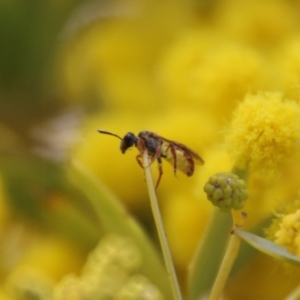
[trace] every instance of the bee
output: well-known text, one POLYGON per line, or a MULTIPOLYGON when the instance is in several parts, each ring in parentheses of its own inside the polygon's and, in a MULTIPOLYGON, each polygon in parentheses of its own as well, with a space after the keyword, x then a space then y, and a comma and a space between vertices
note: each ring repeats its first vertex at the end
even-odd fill
POLYGON ((176 177, 176 171, 179 170, 187 175, 188 177, 193 175, 196 162, 197 163, 203 165, 204 161, 197 153, 181 143, 170 140, 150 131, 142 131, 136 136, 131 132, 126 133, 123 138, 113 133, 98 129, 97 131, 100 133, 114 136, 121 140, 120 149, 123 154, 131 147, 134 146, 139 150, 139 153, 136 157, 137 162, 143 169, 142 158, 142 154, 146 149, 148 154, 150 166, 156 159, 158 163, 159 177, 156 184, 156 188, 158 187, 163 173, 162 166, 162 158, 164 159, 173 165, 174 173, 176 177))

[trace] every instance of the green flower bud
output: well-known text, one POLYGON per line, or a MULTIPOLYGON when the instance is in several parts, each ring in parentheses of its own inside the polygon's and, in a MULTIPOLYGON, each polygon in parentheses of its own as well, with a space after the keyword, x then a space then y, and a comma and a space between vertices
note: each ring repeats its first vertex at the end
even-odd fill
POLYGON ((204 185, 204 190, 207 195, 208 200, 210 200, 214 206, 218 206, 222 211, 227 212, 233 209, 238 210, 243 207, 248 196, 246 189, 246 185, 245 181, 241 179, 236 175, 231 173, 220 172, 215 175, 209 178, 208 182, 204 185))

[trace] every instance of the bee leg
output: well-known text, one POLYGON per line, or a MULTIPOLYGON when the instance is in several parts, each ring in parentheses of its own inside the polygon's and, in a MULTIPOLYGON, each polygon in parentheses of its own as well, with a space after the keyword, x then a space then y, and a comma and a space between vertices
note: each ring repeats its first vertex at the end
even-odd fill
POLYGON ((160 182, 161 178, 163 174, 162 165, 162 161, 160 157, 157 158, 158 164, 159 176, 157 181, 155 189, 157 189, 160 182))
MULTIPOLYGON (((157 158, 158 163, 159 175, 156 185, 155 189, 157 189, 161 179, 163 173, 162 168, 162 162, 160 157, 157 158)), ((144 169, 144 167, 141 160, 142 155, 140 154, 139 153, 136 157, 137 162, 140 166, 140 167, 144 169)), ((154 161, 152 157, 149 157, 150 162, 148 166, 150 166, 153 162, 154 161)))
MULTIPOLYGON (((136 146, 138 149, 140 153, 136 156, 136 159, 139 165, 144 169, 144 164, 143 166, 142 160, 141 162, 143 152, 147 149, 145 145, 145 143, 143 139, 139 138, 137 141, 137 145, 136 146)), ((151 156, 150 156, 148 152, 148 160, 150 161, 148 166, 146 167, 148 167, 152 164, 153 160, 151 156)))
POLYGON ((155 159, 159 160, 160 159, 162 154, 162 150, 160 146, 159 145, 156 149, 156 151, 153 157, 152 158, 153 161, 155 161, 155 159))
MULTIPOLYGON (((144 140, 140 138, 138 138, 136 145, 136 146, 138 149, 141 154, 145 149, 146 149, 144 140)), ((141 158, 141 155, 140 156, 141 158)))
POLYGON ((176 151, 176 147, 172 144, 169 145, 169 146, 171 153, 173 157, 173 162, 174 160, 173 164, 174 172, 174 176, 177 177, 176 173, 177 169, 177 160, 176 151))
MULTIPOLYGON (((144 169, 144 168, 143 164, 141 160, 142 156, 142 154, 138 154, 136 157, 137 162, 140 166, 140 167, 144 169)), ((148 166, 145 167, 149 167, 153 162, 153 158, 150 156, 148 156, 149 161, 150 161, 148 166)))
MULTIPOLYGON (((160 159, 161 155, 161 147, 157 147, 156 151, 154 155, 152 155, 148 153, 148 157, 149 163, 147 167, 151 166, 151 165, 156 159, 160 159)), ((141 157, 143 155, 139 154, 141 155, 137 155, 141 157)))
POLYGON ((144 169, 144 167, 141 160, 142 155, 140 154, 139 153, 136 157, 136 160, 140 167, 144 169))

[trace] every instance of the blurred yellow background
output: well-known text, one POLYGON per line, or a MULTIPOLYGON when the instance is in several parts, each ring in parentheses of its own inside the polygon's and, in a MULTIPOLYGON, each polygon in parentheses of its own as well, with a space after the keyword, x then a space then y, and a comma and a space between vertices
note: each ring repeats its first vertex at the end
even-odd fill
MULTIPOLYGON (((107 130, 122 137, 128 132, 138 133, 143 130, 150 130, 166 138, 185 144, 203 157, 205 165, 196 165, 195 174, 189 178, 179 171, 174 178, 172 165, 163 162, 164 173, 157 192, 169 242, 182 287, 185 292, 188 268, 209 218, 212 208, 203 191, 203 187, 208 178, 216 172, 230 171, 234 165, 234 158, 228 153, 225 141, 233 111, 248 93, 254 94, 266 91, 279 91, 288 99, 299 102, 300 66, 300 2, 291 0, 239 1, 172 0, 56 1, 39 1, 32 3, 25 0, 3 1, 0 5, 0 26, 4 41, 0 47, 0 181, 0 297, 4 299, 26 299, 27 283, 36 282, 47 295, 33 290, 43 300, 52 293, 53 286, 69 272, 78 274, 88 254, 95 246, 105 230, 99 229, 93 212, 66 179, 65 173, 71 161, 79 162, 97 178, 139 222, 158 248, 156 232, 151 213, 143 171, 136 162, 137 150, 133 148, 124 155, 119 151, 120 141, 113 137, 98 134, 97 129, 107 130)), ((232 278, 223 299, 282 299, 300 280, 290 280, 273 271, 279 263, 257 257, 244 262, 232 278), (252 278, 267 285, 265 293, 260 294, 252 288, 252 278), (272 286, 268 282, 268 274, 272 279, 272 286), (253 262, 258 268, 249 268, 253 262), (260 272, 263 265, 266 273, 260 272)), ((245 209, 248 215, 247 228, 253 228, 271 215, 278 206, 297 198, 299 166, 286 166, 281 173, 288 179, 284 182, 277 178, 265 179, 254 173, 249 178, 249 199, 245 209)), ((155 182, 158 176, 155 162, 152 168, 155 182)))

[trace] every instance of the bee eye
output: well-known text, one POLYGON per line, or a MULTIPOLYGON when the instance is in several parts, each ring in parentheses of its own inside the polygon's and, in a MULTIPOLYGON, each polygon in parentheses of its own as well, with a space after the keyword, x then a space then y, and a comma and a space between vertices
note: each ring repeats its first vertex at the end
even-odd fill
POLYGON ((134 134, 129 132, 130 133, 127 133, 124 137, 121 142, 120 148, 122 153, 124 154, 127 149, 131 147, 135 144, 137 139, 134 134))

